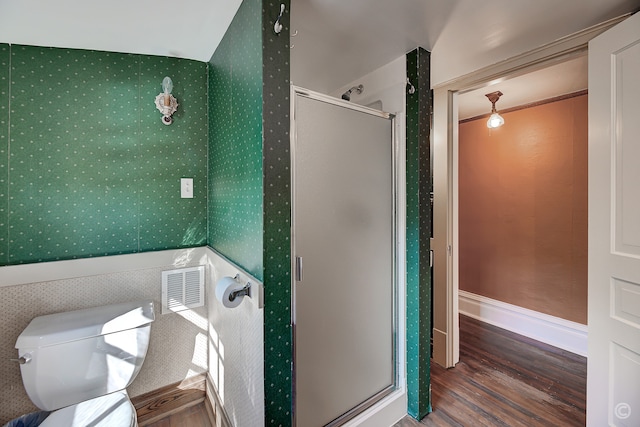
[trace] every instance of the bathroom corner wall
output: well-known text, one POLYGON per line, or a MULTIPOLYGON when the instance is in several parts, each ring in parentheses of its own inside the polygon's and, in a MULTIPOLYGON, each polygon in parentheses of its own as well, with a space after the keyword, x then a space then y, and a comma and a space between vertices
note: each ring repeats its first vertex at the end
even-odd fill
POLYGON ((244 0, 239 8, 227 32, 209 62, 209 184, 208 241, 209 245, 256 277, 262 279, 263 258, 262 253, 263 238, 262 121, 262 60, 260 27, 261 23, 261 0, 244 0))
POLYGON ((208 264, 205 248, 191 248, 181 250, 116 256, 105 258, 74 260, 11 266, 0 268, 0 284, 20 282, 11 286, 0 286, 0 300, 7 302, 0 312, 0 416, 0 426, 25 413, 37 410, 26 394, 21 380, 19 364, 7 361, 18 354, 14 347, 17 337, 34 317, 59 312, 131 301, 151 299, 155 306, 156 320, 152 323, 150 342, 146 359, 139 374, 127 391, 133 397, 173 384, 206 372, 207 362, 207 306, 175 313, 161 315, 161 274, 164 270, 208 264), (39 281, 44 276, 50 276, 51 280, 39 281))
POLYGON ((10 62, 10 46, 6 44, 0 44, 0 265, 5 265, 8 260, 8 225, 7 221, 8 217, 8 159, 9 137, 9 116, 10 62))
POLYGON ((264 425, 291 425, 292 384, 291 369, 290 245, 289 96, 290 85, 289 76, 289 1, 244 0, 209 65, 209 153, 209 246, 264 282, 264 380, 264 425), (282 32, 277 36, 272 29, 281 4, 285 4, 282 32))
POLYGON ((265 425, 263 309, 259 308, 255 298, 246 298, 236 309, 225 308, 214 296, 216 281, 225 276, 233 276, 242 269, 259 280, 263 279, 263 116, 263 83, 261 33, 262 2, 258 0, 244 0, 209 63, 209 183, 208 244, 216 251, 211 253, 210 286, 207 298, 209 313, 209 366, 208 373, 211 385, 220 398, 226 414, 233 426, 261 426, 265 425))
MULTIPOLYGON (((160 57, 67 49, 2 45, 0 79, 10 75, 9 91, 0 99, 0 135, 6 135, 0 142, 0 265, 28 263, 150 251, 203 245, 206 240, 206 190, 207 116, 206 64, 194 61, 160 57), (174 93, 180 105, 172 126, 164 126, 153 102, 165 75, 171 76, 174 82, 174 93), (180 177, 194 177, 194 199, 180 199, 180 177)), ((6 90, 6 82, 2 79, 0 86, 6 90)))
MULTIPOLYGON (((139 299, 151 299, 160 307, 161 271, 208 262, 198 247, 206 243, 207 103, 206 63, 175 58, 0 44, 0 298, 7 303, 0 315, 0 361, 16 357, 15 339, 34 316, 139 299), (171 126, 164 126, 153 101, 161 89, 162 78, 168 75, 174 80, 174 95, 180 104, 171 126), (180 177, 194 177, 194 199, 180 199, 180 177), (182 250, 160 251, 168 248, 190 248, 182 250)), ((206 372, 207 314, 205 307, 176 314, 158 315, 153 327, 148 356, 137 380, 127 389, 133 397, 206 372)), ((0 425, 21 414, 35 409, 25 394, 17 364, 0 363, 0 425)))
POLYGON ((264 82, 263 87, 263 128, 264 224, 264 247, 265 323, 264 327, 265 375, 265 426, 292 426, 292 395, 293 391, 292 362, 293 350, 291 324, 291 241, 291 216, 290 133, 290 13, 284 13, 282 21, 283 31, 277 35, 272 30, 282 4, 290 12, 292 5, 290 0, 263 0, 262 15, 262 46, 264 82))
POLYGON ((431 183, 430 137, 432 106, 430 83, 430 53, 421 47, 407 54, 407 77, 416 89, 414 94, 407 96, 406 130, 407 204, 406 218, 407 252, 406 326, 407 330, 407 379, 408 413, 416 419, 421 419, 431 411, 430 365, 432 321, 431 312, 432 285, 430 263, 431 207, 430 199, 431 183))

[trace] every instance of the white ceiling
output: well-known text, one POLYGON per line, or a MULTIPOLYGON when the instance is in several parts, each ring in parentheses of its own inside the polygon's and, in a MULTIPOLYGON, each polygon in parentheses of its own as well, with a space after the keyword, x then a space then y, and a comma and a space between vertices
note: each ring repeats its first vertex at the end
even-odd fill
POLYGON ((5 43, 55 47, 74 48, 167 56, 208 61, 217 47, 242 1, 238 0, 181 0, 177 2, 169 0, 114 0, 102 1, 80 0, 0 0, 0 42, 5 43))
MULTIPOLYGON (((640 8, 640 0, 336 0, 292 0, 291 28, 299 34, 292 39, 292 79, 294 83, 327 93, 370 72, 420 46, 432 52, 432 84, 438 84, 544 44, 597 23, 640 8)), ((120 0, 100 1, 76 0, 0 0, 0 42, 8 43, 161 55, 208 61, 214 52, 242 0, 120 0)))
POLYGON ((503 93, 496 105, 498 111, 552 98, 558 96, 577 92, 588 88, 588 63, 587 54, 579 57, 488 86, 461 94, 458 99, 460 120, 490 113, 491 109, 491 104, 485 94, 492 92, 499 91, 503 93))
POLYGON ((293 0, 291 26, 299 34, 292 38, 292 81, 297 85, 328 93, 388 63, 419 45, 431 52, 431 83, 436 85, 540 46, 577 31, 640 8, 640 0, 387 0, 293 0))

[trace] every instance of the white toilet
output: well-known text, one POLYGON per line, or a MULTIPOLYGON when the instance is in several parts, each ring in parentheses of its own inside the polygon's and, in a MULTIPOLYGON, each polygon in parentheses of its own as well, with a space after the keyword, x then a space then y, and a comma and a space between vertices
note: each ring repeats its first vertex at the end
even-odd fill
POLYGON ((136 412, 125 390, 137 375, 143 363, 149 343, 150 325, 154 320, 154 310, 152 301, 146 301, 106 306, 48 315, 34 318, 17 339, 16 346, 19 352, 23 384, 32 402, 42 410, 53 411, 40 426, 45 427, 61 426, 124 427, 137 426, 136 412))

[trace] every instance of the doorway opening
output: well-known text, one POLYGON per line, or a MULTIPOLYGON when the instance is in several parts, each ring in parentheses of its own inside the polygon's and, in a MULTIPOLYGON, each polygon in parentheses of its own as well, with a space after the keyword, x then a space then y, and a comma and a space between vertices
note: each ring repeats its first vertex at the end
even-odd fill
POLYGON ((454 193, 458 208, 458 267, 459 313, 583 356, 587 354, 587 207, 588 97, 587 56, 586 52, 543 68, 458 94, 457 183, 454 193), (505 123, 501 127, 489 128, 487 122, 492 110, 487 95, 501 94, 497 108, 505 123))
MULTIPOLYGON (((549 343, 544 337, 530 334, 540 332, 542 323, 552 331, 552 346, 561 347, 577 336, 579 343, 568 349, 582 356, 586 356, 586 252, 586 207, 587 108, 586 47, 547 60, 505 71, 443 91, 436 90, 436 112, 439 97, 448 104, 448 131, 444 154, 449 161, 445 174, 448 185, 444 188, 446 232, 437 231, 444 215, 434 213, 436 237, 446 235, 445 257, 438 256, 439 243, 433 245, 436 252, 436 282, 443 267, 447 270, 445 292, 436 284, 435 318, 439 319, 438 308, 442 308, 437 294, 446 296, 447 322, 443 340, 434 344, 445 343, 446 357, 438 361, 443 346, 434 349, 434 361, 449 368, 460 361, 460 346, 465 354, 461 370, 470 365, 468 346, 478 344, 475 335, 470 342, 460 342, 460 336, 470 337, 468 331, 462 334, 459 326, 468 327, 470 318, 549 343), (498 91, 504 94, 496 105, 506 124, 498 129, 489 129, 486 124, 492 106, 486 95, 498 91), (564 239, 568 232, 570 245, 563 247, 553 240, 564 239), (565 296, 556 296, 553 292, 563 289, 557 282, 567 285, 565 296), (535 287, 550 280, 551 291, 535 287), (570 306, 567 301, 576 302, 573 312, 561 311, 570 306), (574 202, 574 193, 582 194, 574 202), (568 276, 561 274, 566 269, 568 276)), ((438 164, 436 160, 435 210, 442 192, 442 181, 438 184, 438 164)), ((434 158, 444 151, 437 139, 434 158)), ((582 375, 582 387, 586 382, 586 375, 582 375)), ((437 412, 437 402, 434 395, 434 407, 437 412)))
MULTIPOLYGON (((445 367, 453 367, 459 360, 459 244, 458 166, 459 147, 458 108, 460 97, 469 92, 479 89, 486 89, 485 94, 493 91, 489 86, 521 76, 586 55, 589 41, 618 23, 626 17, 620 17, 589 28, 549 44, 469 74, 452 81, 444 83, 434 88, 434 158, 443 160, 434 162, 434 236, 431 247, 434 251, 434 343, 433 362, 445 367)), ((486 111, 489 112, 491 107, 485 97, 486 111)), ((502 97, 496 106, 502 108, 502 97)))

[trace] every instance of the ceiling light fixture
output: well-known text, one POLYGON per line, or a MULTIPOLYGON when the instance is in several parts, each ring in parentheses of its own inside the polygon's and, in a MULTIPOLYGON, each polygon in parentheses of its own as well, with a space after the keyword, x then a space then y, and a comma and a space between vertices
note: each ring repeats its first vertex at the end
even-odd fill
POLYGON ((496 91, 485 95, 489 100, 492 104, 491 116, 489 118, 487 122, 487 127, 491 129, 499 127, 503 125, 504 121, 503 117, 499 115, 496 109, 495 104, 503 94, 501 91, 496 91))

